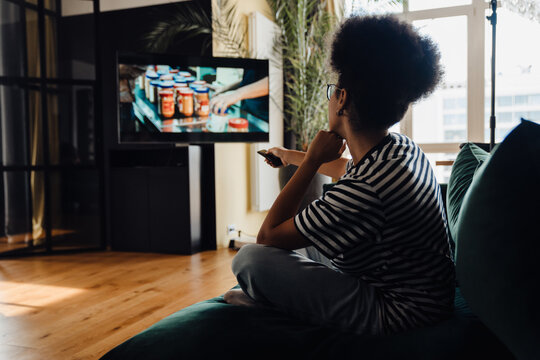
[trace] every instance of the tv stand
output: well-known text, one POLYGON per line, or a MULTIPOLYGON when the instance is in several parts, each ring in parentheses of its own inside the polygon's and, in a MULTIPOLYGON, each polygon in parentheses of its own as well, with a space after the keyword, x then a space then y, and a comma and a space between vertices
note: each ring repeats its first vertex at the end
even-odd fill
POLYGON ((154 149, 143 148, 126 150, 120 149, 110 150, 111 170, 110 174, 111 184, 111 250, 188 254, 206 250, 216 249, 215 220, 214 144, 197 144, 154 149))

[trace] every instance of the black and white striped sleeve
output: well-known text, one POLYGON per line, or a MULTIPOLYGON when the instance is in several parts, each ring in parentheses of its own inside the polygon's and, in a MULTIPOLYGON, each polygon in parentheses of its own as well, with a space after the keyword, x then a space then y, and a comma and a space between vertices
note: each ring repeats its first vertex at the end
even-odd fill
POLYGON ((326 192, 324 196, 316 200, 295 216, 294 223, 299 232, 303 234, 314 246, 330 259, 334 259, 339 255, 365 241, 376 242, 380 240, 385 218, 381 202, 377 194, 371 186, 364 182, 347 179, 342 179, 332 189, 326 192))

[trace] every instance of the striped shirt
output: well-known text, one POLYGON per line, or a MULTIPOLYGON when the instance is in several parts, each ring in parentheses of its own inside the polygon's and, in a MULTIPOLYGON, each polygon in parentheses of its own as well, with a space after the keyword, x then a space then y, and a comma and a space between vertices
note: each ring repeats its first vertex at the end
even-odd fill
POLYGON ((338 270, 359 278, 376 288, 381 309, 381 333, 392 333, 426 325, 440 320, 452 313, 455 281, 454 263, 451 258, 445 211, 440 189, 426 156, 412 140, 402 134, 390 133, 355 165, 351 159, 347 164, 346 172, 333 187, 320 198, 314 201, 294 218, 295 226, 316 248, 329 258, 338 270))

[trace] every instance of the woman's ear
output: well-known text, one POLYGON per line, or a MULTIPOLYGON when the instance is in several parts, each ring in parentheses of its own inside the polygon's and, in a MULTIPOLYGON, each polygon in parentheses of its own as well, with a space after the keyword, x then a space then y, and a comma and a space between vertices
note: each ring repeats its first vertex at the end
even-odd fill
POLYGON ((340 89, 338 99, 337 107, 339 112, 343 113, 347 106, 348 102, 348 93, 346 89, 340 89))

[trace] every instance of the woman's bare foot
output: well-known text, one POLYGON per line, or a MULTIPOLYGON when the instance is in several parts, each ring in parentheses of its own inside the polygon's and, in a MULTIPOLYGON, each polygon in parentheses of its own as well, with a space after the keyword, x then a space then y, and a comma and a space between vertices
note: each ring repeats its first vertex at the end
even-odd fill
POLYGON ((240 289, 234 289, 227 291, 224 295, 224 299, 227 303, 232 305, 249 306, 254 307, 258 306, 258 304, 240 289))

